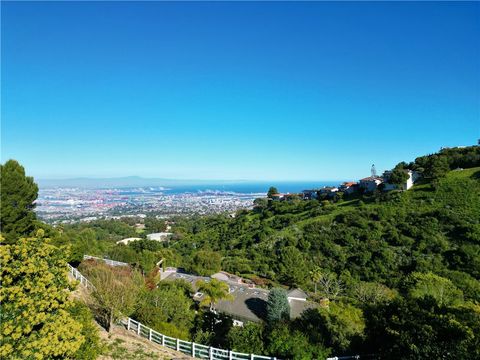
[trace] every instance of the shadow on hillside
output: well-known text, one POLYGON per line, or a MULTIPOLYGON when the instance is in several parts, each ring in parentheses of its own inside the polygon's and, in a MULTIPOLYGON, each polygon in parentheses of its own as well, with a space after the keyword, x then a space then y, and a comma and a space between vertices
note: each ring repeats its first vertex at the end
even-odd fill
POLYGON ((480 180, 480 170, 472 174, 471 178, 475 179, 476 180, 480 180))
POLYGON ((265 320, 267 311, 266 312, 267 307, 267 303, 265 300, 258 298, 250 298, 245 301, 247 308, 259 318, 265 320))

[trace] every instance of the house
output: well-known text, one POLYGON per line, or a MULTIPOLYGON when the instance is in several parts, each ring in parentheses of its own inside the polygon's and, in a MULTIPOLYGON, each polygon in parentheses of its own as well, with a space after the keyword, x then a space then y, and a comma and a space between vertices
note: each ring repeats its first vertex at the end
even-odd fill
POLYGON ((302 191, 303 199, 305 200, 309 200, 318 199, 318 189, 312 189, 308 190, 304 190, 302 191))
MULTIPOLYGON (((239 326, 243 326, 246 321, 259 322, 266 318, 266 309, 269 292, 269 290, 259 288, 255 288, 255 284, 246 284, 244 280, 234 275, 229 274, 225 272, 221 272, 211 276, 228 284, 230 294, 234 298, 231 300, 222 300, 217 303, 215 307, 215 311, 231 316, 234 320, 234 325, 239 326)), ((303 311, 316 306, 315 304, 307 301, 307 296, 301 289, 293 289, 288 292, 287 295, 290 306, 290 316, 292 319, 300 316, 303 311)), ((169 270, 161 280, 171 281, 179 279, 189 282, 194 290, 193 299, 199 302, 203 299, 204 294, 198 291, 196 283, 200 280, 208 281, 212 278, 198 276, 169 270)))
POLYGON ((420 175, 418 172, 406 169, 405 171, 407 172, 409 176, 407 180, 402 184, 398 187, 396 184, 392 184, 388 182, 390 178, 392 172, 390 171, 385 171, 383 174, 383 180, 385 184, 384 190, 387 191, 399 189, 402 190, 407 190, 411 188, 418 179, 419 179, 420 175))
POLYGON ((340 185, 339 190, 340 191, 348 195, 349 195, 357 191, 358 187, 358 184, 355 182, 345 182, 340 185))
POLYGON ((338 190, 340 190, 336 187, 330 186, 328 187, 324 187, 319 190, 319 193, 320 197, 324 196, 329 197, 333 197, 338 190))
POLYGON ((371 177, 364 178, 359 181, 359 188, 364 190, 366 192, 372 192, 376 190, 379 185, 383 182, 383 178, 379 177, 369 176, 371 177))
POLYGON ((298 194, 294 193, 290 194, 291 193, 288 193, 284 194, 275 194, 271 195, 271 200, 280 200, 285 201, 290 200, 299 199, 303 198, 302 194, 298 194))
POLYGON ((274 194, 270 195, 270 199, 276 201, 283 199, 284 195, 285 194, 281 194, 277 193, 278 194, 274 194))
POLYGON ((283 196, 282 200, 288 201, 289 200, 301 199, 303 197, 302 194, 298 194, 294 193, 291 194, 289 193, 285 194, 283 194, 283 196))

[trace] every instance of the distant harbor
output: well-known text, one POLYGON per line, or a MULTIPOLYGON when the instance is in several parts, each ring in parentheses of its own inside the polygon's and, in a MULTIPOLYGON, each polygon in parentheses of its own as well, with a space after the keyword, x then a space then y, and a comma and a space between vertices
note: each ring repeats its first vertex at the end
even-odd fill
POLYGON ((150 214, 165 217, 179 215, 208 214, 226 212, 232 213, 240 209, 248 209, 252 207, 254 199, 265 196, 270 184, 276 185, 280 191, 287 193, 297 193, 306 188, 335 185, 338 181, 320 181, 318 182, 252 182, 197 184, 160 186, 96 188, 53 186, 55 187, 40 187, 36 210, 39 217, 47 222, 73 222, 88 219, 127 215, 150 214))

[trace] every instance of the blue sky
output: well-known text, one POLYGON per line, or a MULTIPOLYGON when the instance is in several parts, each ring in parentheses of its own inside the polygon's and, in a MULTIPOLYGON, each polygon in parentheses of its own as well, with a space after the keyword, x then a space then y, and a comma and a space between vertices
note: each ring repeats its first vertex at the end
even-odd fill
POLYGON ((293 180, 333 180, 356 179, 368 175, 372 162, 380 170, 391 168, 400 161, 436 151, 442 146, 475 144, 480 135, 480 3, 414 2, 302 2, 298 3, 280 2, 104 2, 2 2, 1 161, 11 158, 19 160, 31 175, 42 178, 55 178, 85 176, 108 177, 135 175, 151 177, 210 179, 293 180))

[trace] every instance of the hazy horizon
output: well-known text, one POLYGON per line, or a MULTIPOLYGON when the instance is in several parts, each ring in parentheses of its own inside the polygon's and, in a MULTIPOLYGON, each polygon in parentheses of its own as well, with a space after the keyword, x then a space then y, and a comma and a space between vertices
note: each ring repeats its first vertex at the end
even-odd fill
POLYGON ((56 187, 83 187, 88 188, 105 187, 170 187, 193 186, 214 186, 257 185, 270 186, 300 184, 326 184, 330 185, 349 180, 347 179, 332 179, 290 180, 272 179, 268 180, 236 179, 225 180, 217 179, 178 179, 152 178, 136 176, 128 176, 124 177, 114 177, 102 178, 88 177, 66 178, 37 178, 33 179, 41 188, 56 187))

